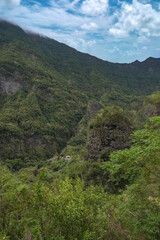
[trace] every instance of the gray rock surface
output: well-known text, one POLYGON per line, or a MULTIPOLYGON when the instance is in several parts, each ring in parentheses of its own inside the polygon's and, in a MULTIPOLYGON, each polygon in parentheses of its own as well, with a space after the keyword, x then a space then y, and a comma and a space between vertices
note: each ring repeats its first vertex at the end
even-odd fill
POLYGON ((9 95, 14 93, 22 87, 22 85, 21 81, 23 77, 19 72, 14 72, 12 76, 0 76, 0 92, 2 92, 4 94, 9 95))

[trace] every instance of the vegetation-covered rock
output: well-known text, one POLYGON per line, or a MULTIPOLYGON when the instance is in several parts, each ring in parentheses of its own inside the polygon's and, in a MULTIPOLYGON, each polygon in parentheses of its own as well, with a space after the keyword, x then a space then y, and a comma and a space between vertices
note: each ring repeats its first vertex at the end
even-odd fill
POLYGON ((108 157, 111 152, 117 150, 127 148, 130 146, 130 135, 133 130, 131 123, 121 108, 115 106, 109 107, 102 110, 90 121, 88 133, 88 142, 87 146, 88 152, 88 158, 97 160, 99 157, 104 160, 108 160, 108 157))

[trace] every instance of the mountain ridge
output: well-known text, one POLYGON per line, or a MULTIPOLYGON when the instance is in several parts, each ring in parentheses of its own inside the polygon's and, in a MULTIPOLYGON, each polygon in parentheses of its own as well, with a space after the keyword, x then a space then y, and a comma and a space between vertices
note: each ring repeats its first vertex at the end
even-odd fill
POLYGON ((95 60, 99 60, 103 62, 114 64, 127 64, 129 65, 135 63, 135 62, 138 63, 138 62, 141 63, 145 62, 149 60, 156 60, 160 59, 160 57, 153 57, 151 56, 141 61, 137 59, 135 61, 128 63, 122 62, 124 63, 115 62, 111 62, 107 60, 104 60, 100 58, 95 56, 88 53, 85 53, 76 49, 75 48, 70 46, 66 44, 49 37, 46 35, 26 29, 11 21, 0 18, 0 22, 3 23, 10 24, 10 25, 18 28, 28 35, 40 37, 45 39, 52 40, 63 45, 67 46, 67 47, 76 51, 79 53, 86 55, 89 59, 91 57, 97 59, 95 60))

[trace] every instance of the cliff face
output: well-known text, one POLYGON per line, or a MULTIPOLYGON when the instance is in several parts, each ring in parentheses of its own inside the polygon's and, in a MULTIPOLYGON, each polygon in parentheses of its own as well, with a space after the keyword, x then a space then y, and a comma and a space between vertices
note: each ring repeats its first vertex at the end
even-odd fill
POLYGON ((90 125, 90 128, 88 132, 88 142, 87 146, 88 152, 88 158, 96 160, 96 159, 100 158, 103 160, 108 160, 108 158, 109 154, 113 151, 122 149, 127 148, 130 146, 130 135, 133 129, 129 121, 125 115, 123 117, 123 112, 120 108, 114 107, 115 108, 106 109, 102 110, 105 112, 101 112, 97 118, 92 121, 90 125), (98 122, 97 126, 97 121, 99 121, 100 116, 103 119, 102 122, 98 122))
POLYGON ((11 76, 6 76, 0 75, 0 93, 4 95, 8 95, 12 94, 16 92, 21 88, 24 86, 24 76, 18 72, 14 72, 11 76))
POLYGON ((6 95, 14 93, 21 87, 20 84, 17 82, 16 82, 11 78, 6 79, 5 77, 1 77, 0 80, 0 91, 1 91, 6 94, 8 94, 6 95))

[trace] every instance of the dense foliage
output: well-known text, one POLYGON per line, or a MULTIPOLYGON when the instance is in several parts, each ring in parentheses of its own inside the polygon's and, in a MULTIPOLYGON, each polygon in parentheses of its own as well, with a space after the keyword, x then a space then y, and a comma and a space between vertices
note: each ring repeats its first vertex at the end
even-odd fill
POLYGON ((124 183, 128 185, 126 190, 121 195, 123 203, 120 210, 124 224, 136 235, 136 240, 142 233, 142 239, 154 239, 156 240, 160 238, 160 117, 155 117, 150 119, 149 123, 145 127, 145 129, 137 131, 133 134, 133 144, 131 148, 126 150, 115 152, 112 153, 110 162, 104 164, 104 168, 109 172, 109 179, 120 188, 124 183), (123 212, 125 212, 125 217, 123 216, 123 212))
POLYGON ((51 168, 42 168, 38 170, 34 168, 23 169, 15 174, 11 174, 4 166, 0 166, 0 213, 1 217, 0 224, 0 233, 1 239, 23 239, 27 240, 36 239, 46 239, 85 240, 89 239, 96 240, 98 239, 109 240, 131 240, 158 240, 160 237, 160 194, 159 190, 160 186, 160 140, 159 136, 160 132, 160 117, 156 117, 151 119, 144 129, 137 131, 133 134, 133 144, 131 148, 127 150, 122 150, 112 153, 110 161, 106 163, 102 163, 101 167, 109 174, 108 183, 112 182, 116 187, 119 192, 116 194, 112 194, 107 191, 104 191, 102 186, 96 185, 85 186, 85 182, 79 178, 73 179, 67 177, 59 179, 65 175, 60 172, 58 178, 54 176, 51 168))
POLYGON ((120 128, 123 125, 129 125, 131 124, 125 115, 125 114, 122 108, 116 106, 112 106, 110 107, 106 107, 106 108, 101 110, 94 118, 92 118, 89 124, 89 128, 92 129, 97 129, 101 128, 106 125, 118 125, 120 128))

